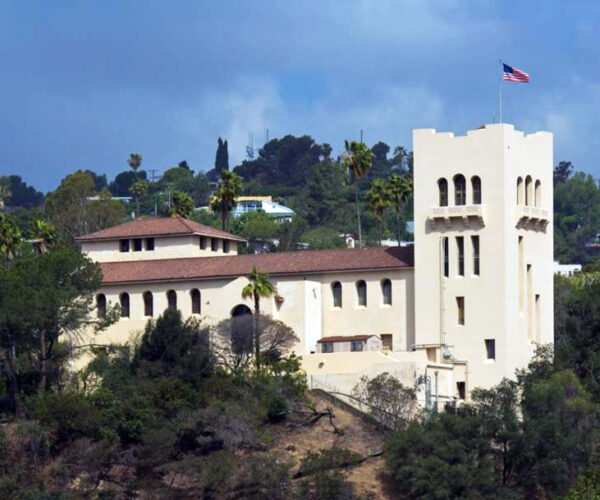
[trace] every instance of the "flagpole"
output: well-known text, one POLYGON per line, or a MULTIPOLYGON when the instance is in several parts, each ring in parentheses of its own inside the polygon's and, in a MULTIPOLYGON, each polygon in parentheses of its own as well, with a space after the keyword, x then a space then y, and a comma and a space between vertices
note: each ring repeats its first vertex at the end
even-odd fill
MULTIPOLYGON (((499 77, 499 123, 501 124, 502 122, 502 71, 499 77)), ((502 60, 499 60, 500 65, 502 70, 502 60)))

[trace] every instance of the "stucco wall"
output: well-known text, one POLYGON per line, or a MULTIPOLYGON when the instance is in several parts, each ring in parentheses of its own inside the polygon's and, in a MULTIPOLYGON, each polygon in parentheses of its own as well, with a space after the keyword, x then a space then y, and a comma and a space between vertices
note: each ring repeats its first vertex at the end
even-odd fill
POLYGON ((207 245, 205 250, 200 249, 199 235, 184 235, 186 236, 155 237, 155 249, 149 251, 145 249, 145 238, 142 238, 142 251, 133 251, 133 238, 129 239, 130 243, 129 252, 120 252, 120 240, 90 241, 81 243, 82 252, 87 254, 90 258, 98 262, 112 262, 176 258, 227 255, 236 255, 238 242, 230 239, 230 253, 223 253, 223 239, 216 238, 218 242, 218 248, 215 252, 211 250, 211 237, 207 237, 207 245))
MULTIPOLYGON (((325 336, 369 334, 392 334, 394 350, 406 350, 407 340, 413 336, 414 321, 412 296, 413 274, 411 269, 396 269, 398 270, 319 274, 292 276, 270 276, 283 302, 278 303, 272 298, 261 300, 261 310, 292 327, 301 340, 295 350, 300 354, 315 352, 317 340, 325 336), (367 282, 367 308, 355 306, 355 284, 360 278, 367 282), (330 284, 335 281, 342 282, 343 303, 341 309, 333 308, 330 284), (392 281, 392 306, 383 306, 380 283, 385 277, 392 281)), ((244 276, 234 279, 219 279, 162 283, 110 285, 102 287, 98 292, 106 294, 107 303, 118 304, 120 293, 127 292, 130 296, 130 317, 121 319, 96 337, 96 342, 127 342, 132 332, 141 331, 149 318, 144 316, 143 292, 150 290, 153 294, 155 319, 167 308, 167 291, 175 289, 178 299, 178 306, 185 318, 191 315, 191 304, 190 291, 197 287, 201 292, 201 319, 208 324, 214 324, 223 319, 230 317, 231 311, 237 304, 245 304, 252 309, 252 301, 241 299, 241 291, 248 281, 244 276)))
POLYGON ((450 346, 455 357, 469 361, 470 387, 495 385, 504 377, 513 378, 515 369, 526 365, 535 347, 527 332, 527 314, 521 315, 519 309, 518 235, 525 236, 524 265, 532 263, 533 293, 541 296, 541 329, 533 341, 551 342, 553 327, 552 296, 552 134, 539 133, 526 136, 509 125, 487 125, 485 129, 471 131, 460 137, 427 129, 414 131, 415 246, 416 344, 441 344, 450 346), (438 178, 448 179, 448 206, 454 206, 453 177, 458 173, 465 175, 467 187, 467 205, 472 205, 471 177, 476 175, 481 178, 483 221, 473 218, 454 218, 432 222, 431 209, 439 206, 438 178), (541 205, 550 214, 546 231, 539 227, 518 228, 516 185, 518 175, 540 179, 543 193, 541 205), (472 235, 480 235, 480 276, 474 276, 472 270, 473 254, 471 240, 472 235), (449 237, 449 278, 442 277, 442 237, 449 237), (457 236, 464 236, 465 276, 458 276, 457 236), (456 297, 465 297, 465 325, 458 325, 456 297), (496 360, 492 361, 486 359, 485 339, 496 339, 496 360))

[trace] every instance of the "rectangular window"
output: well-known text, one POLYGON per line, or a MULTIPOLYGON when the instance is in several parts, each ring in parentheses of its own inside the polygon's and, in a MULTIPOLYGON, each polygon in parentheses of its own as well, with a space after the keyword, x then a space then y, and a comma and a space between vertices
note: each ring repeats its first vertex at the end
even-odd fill
POLYGON ((129 240, 127 239, 124 239, 120 240, 120 252, 129 252, 129 240))
POLYGON ((535 320, 536 338, 536 342, 541 343, 541 306, 540 295, 536 293, 535 298, 535 320))
POLYGON ((212 238, 211 241, 211 250, 214 252, 218 251, 219 247, 219 240, 216 238, 212 238))
POLYGON ((489 360, 494 360, 496 359, 495 350, 495 339, 485 339, 486 359, 489 360))
POLYGON ((460 276, 464 276, 464 237, 460 236, 456 237, 456 241, 458 254, 458 275, 460 276))
POLYGON ((155 243, 154 238, 146 238, 146 250, 149 251, 153 251, 155 248, 155 243))
POLYGON ((532 287, 533 289, 532 280, 532 265, 528 263, 526 267, 527 283, 527 316, 528 338, 529 341, 533 341, 533 296, 532 287))
POLYGON ((523 236, 518 236, 518 283, 519 291, 518 289, 519 303, 519 312, 521 315, 524 314, 524 263, 523 236))
POLYGON ((382 334, 381 337, 383 349, 389 350, 392 351, 393 349, 393 338, 392 334, 382 334))
POLYGON ((443 261, 443 269, 444 277, 449 277, 449 241, 448 237, 444 237, 442 241, 443 261))
POLYGON ((228 240, 223 240, 223 252, 225 253, 229 253, 230 251, 230 241, 228 240))
POLYGON ((466 386, 464 381, 459 381, 461 382, 457 382, 457 385, 458 399, 463 400, 467 399, 466 398, 466 386))
POLYGON ((142 251, 142 239, 138 238, 137 238, 133 240, 133 251, 136 252, 142 251))
POLYGON ((322 345, 321 349, 322 353, 332 353, 334 350, 333 346, 334 347, 332 342, 325 342, 327 343, 322 343, 322 345))
POLYGON ((363 342, 361 341, 352 341, 351 344, 351 351, 355 352, 362 351, 363 351, 363 342))
POLYGON ((480 275, 480 255, 479 236, 471 236, 472 245, 473 253, 473 273, 476 277, 480 275))
POLYGON ((458 325, 462 326, 465 325, 465 310, 464 297, 456 297, 457 309, 457 313, 458 325))
POLYGON ((199 242, 200 248, 201 250, 205 250, 207 247, 207 237, 203 236, 200 236, 200 240, 199 242))

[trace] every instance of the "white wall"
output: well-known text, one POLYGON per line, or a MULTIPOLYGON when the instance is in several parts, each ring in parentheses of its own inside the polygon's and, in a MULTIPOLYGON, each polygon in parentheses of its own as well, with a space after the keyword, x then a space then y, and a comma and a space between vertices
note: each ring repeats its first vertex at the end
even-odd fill
POLYGON ((133 251, 133 238, 129 238, 130 243, 129 252, 120 252, 120 239, 114 240, 90 241, 81 243, 81 251, 97 262, 111 262, 179 258, 224 255, 236 255, 238 242, 230 239, 230 253, 223 253, 223 240, 218 237, 218 248, 215 252, 211 250, 211 237, 206 237, 207 245, 205 250, 200 250, 199 235, 183 235, 185 236, 155 237, 155 249, 150 251, 145 249, 145 238, 142 238, 142 251, 133 251))
POLYGON ((426 129, 414 131, 415 266, 416 344, 444 344, 452 346, 454 357, 469 360, 470 388, 495 385, 504 377, 514 378, 514 369, 526 366, 532 354, 535 341, 551 342, 553 337, 552 230, 552 135, 544 132, 525 136, 510 125, 500 124, 473 131, 459 137, 426 129), (439 207, 438 178, 445 177, 449 182, 449 211, 453 211, 454 199, 453 176, 462 173, 467 180, 467 205, 471 205, 471 177, 478 174, 482 183, 482 207, 473 207, 483 213, 483 219, 455 217, 433 222, 431 215, 433 207, 439 207), (541 330, 532 341, 528 338, 527 315, 519 312, 519 279, 517 238, 524 236, 524 265, 532 264, 532 295, 541 295, 540 317, 541 330), (540 209, 546 210, 546 230, 539 224, 523 224, 521 207, 517 207, 516 184, 519 175, 541 180, 543 195, 540 209), (444 236, 449 238, 450 258, 450 276, 442 279, 441 254, 441 240, 444 236), (456 236, 464 236, 465 260, 465 277, 457 277, 456 236), (480 276, 472 276, 472 235, 480 235, 480 276), (465 326, 458 326, 456 296, 465 297, 465 326), (496 341, 496 362, 486 360, 484 338, 496 341))

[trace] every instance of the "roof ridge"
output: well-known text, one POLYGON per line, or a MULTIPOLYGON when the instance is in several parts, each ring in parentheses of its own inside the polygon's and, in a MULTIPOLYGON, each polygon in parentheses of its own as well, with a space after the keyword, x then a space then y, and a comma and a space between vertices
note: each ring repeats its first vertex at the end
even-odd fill
POLYGON ((180 216, 178 216, 176 217, 181 224, 191 232, 194 233, 198 232, 195 230, 187 224, 187 219, 184 218, 180 216))

